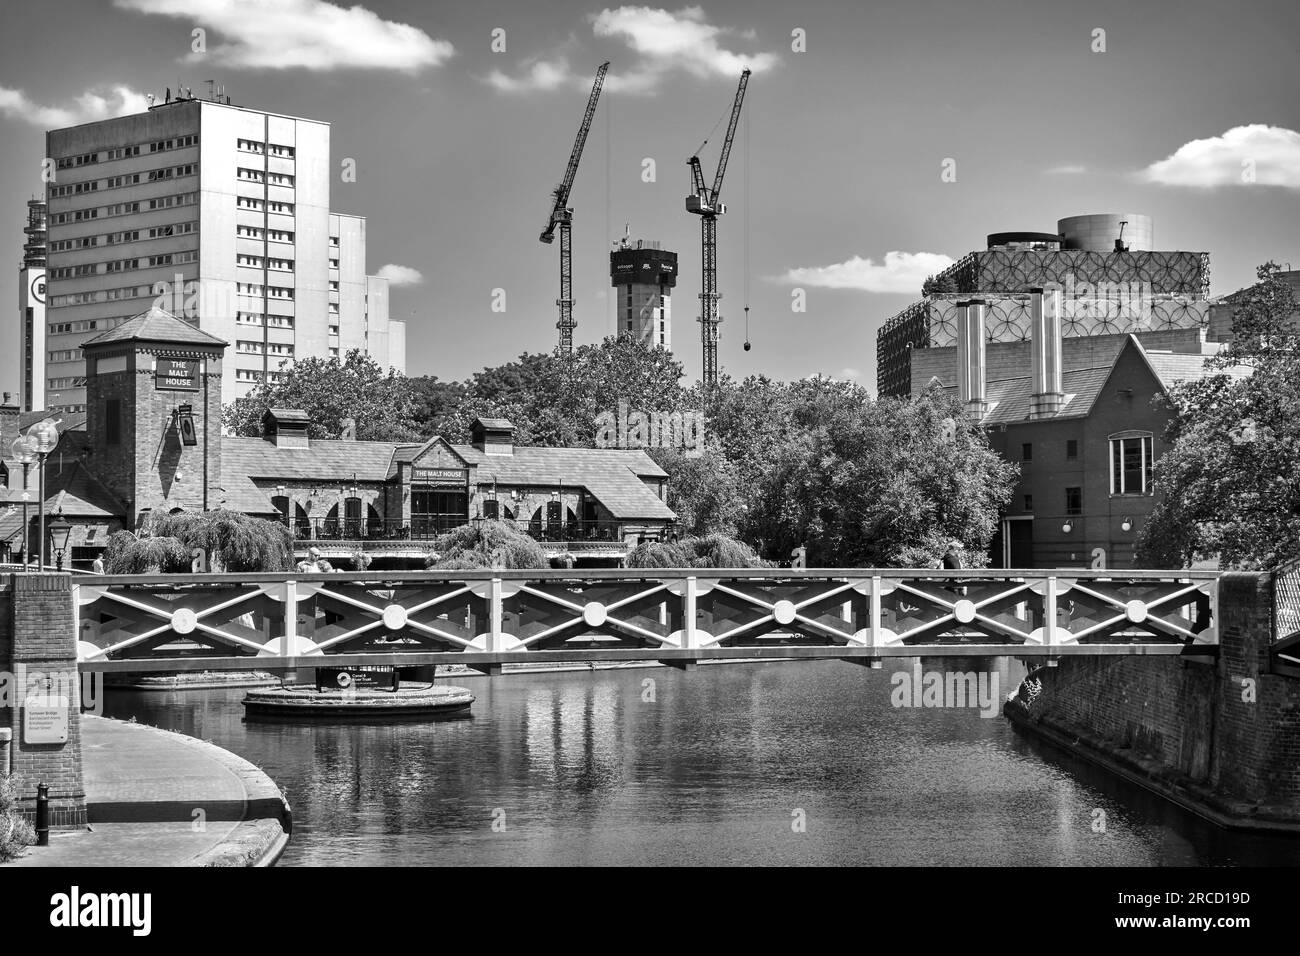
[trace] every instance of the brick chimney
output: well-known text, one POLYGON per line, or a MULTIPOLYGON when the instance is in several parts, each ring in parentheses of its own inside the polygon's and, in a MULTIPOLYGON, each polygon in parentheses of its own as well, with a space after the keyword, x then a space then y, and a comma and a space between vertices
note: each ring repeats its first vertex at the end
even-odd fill
POLYGON ((967 417, 979 422, 989 410, 986 398, 986 364, 985 301, 978 299, 957 303, 958 317, 957 340, 958 370, 958 395, 967 417))
POLYGON ((1062 295, 1060 289, 1047 292, 1042 288, 1030 288, 1032 391, 1030 409, 1031 418, 1050 417, 1058 412, 1064 404, 1062 369, 1062 334, 1061 317, 1062 295))

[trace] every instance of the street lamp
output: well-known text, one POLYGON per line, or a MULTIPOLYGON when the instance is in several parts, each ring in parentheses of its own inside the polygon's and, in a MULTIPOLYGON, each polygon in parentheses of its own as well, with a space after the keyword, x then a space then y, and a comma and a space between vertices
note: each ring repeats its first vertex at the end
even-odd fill
POLYGON ((46 564, 45 538, 45 465, 48 455, 58 445, 59 437, 56 423, 52 418, 46 418, 32 425, 27 432, 27 441, 39 459, 38 470, 39 479, 38 492, 38 546, 39 552, 38 571, 43 570, 46 564))
POLYGON ((1067 519, 1062 527, 1062 531, 1067 534, 1071 533, 1073 529, 1072 523, 1067 519))
POLYGON ((1133 525, 1132 519, 1126 515, 1121 524, 1121 528, 1124 532, 1128 532, 1132 529, 1133 525))
POLYGON ((27 511, 30 494, 28 488, 28 476, 30 465, 37 459, 35 449, 27 436, 19 436, 12 444, 13 458, 23 465, 22 504, 23 520, 23 540, 22 549, 24 574, 27 570, 30 562, 28 535, 27 511))
POLYGON ((59 512, 49 524, 49 533, 52 546, 56 553, 56 569, 62 570, 63 557, 68 545, 73 526, 59 512))

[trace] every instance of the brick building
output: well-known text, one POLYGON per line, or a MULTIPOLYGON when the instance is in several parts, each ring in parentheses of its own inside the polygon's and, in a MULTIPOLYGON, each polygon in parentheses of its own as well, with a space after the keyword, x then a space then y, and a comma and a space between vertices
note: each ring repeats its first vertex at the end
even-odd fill
MULTIPOLYGON (((223 358, 228 343, 157 307, 87 341, 83 346, 87 368, 87 412, 56 415, 60 441, 46 461, 46 512, 72 523, 69 560, 85 568, 114 530, 142 528, 152 513, 223 508, 283 521, 293 530, 299 553, 318 547, 327 558, 351 558, 358 550, 370 553, 377 566, 420 565, 438 535, 480 519, 508 519, 539 540, 550 556, 588 563, 618 563, 636 542, 666 534, 676 517, 665 503, 667 474, 642 450, 630 449, 542 448, 515 445, 513 424, 503 419, 478 419, 470 444, 454 444, 436 436, 422 443, 310 439, 310 418, 300 409, 272 409, 265 415, 260 438, 221 435, 223 358)), ((20 462, 6 459, 5 513, 0 514, 0 540, 12 554, 21 549, 24 527, 20 506, 27 494, 29 541, 36 541, 37 466, 30 466, 25 480, 20 462)), ((21 431, 50 413, 23 414, 14 406, 0 408, 0 440, 7 451, 21 431)))
POLYGON ((1061 295, 1037 289, 1027 294, 1032 339, 1026 343, 989 345, 986 333, 986 303, 979 299, 958 302, 957 348, 942 350, 952 363, 918 387, 941 387, 955 391, 968 417, 985 429, 992 447, 1021 469, 1012 500, 1003 514, 991 548, 990 564, 995 567, 1092 567, 1132 567, 1137 536, 1155 501, 1151 478, 1154 461, 1166 450, 1163 436, 1169 413, 1154 400, 1177 383, 1207 375, 1206 361, 1220 346, 1197 339, 1199 348, 1160 349, 1132 334, 1075 339, 1061 337, 1061 295), (994 350, 1014 353, 989 360, 994 350))

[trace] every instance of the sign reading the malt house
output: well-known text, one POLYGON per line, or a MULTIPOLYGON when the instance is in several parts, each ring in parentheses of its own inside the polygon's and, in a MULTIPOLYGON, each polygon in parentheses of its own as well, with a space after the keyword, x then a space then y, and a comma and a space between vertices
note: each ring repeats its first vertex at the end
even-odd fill
POLYGON ((184 360, 157 358, 155 378, 155 387, 159 390, 199 391, 199 362, 195 360, 184 360))

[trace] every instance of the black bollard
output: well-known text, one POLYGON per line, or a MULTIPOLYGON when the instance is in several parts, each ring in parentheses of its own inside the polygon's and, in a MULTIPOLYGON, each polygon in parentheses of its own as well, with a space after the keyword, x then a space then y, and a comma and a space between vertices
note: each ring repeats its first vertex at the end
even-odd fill
POLYGON ((40 782, 37 789, 36 812, 36 824, 37 846, 49 846, 49 805, 48 786, 40 782))

